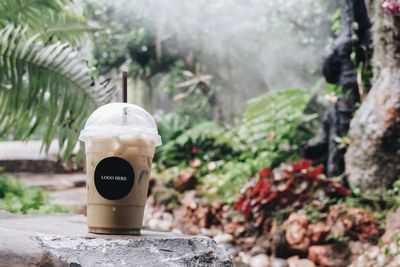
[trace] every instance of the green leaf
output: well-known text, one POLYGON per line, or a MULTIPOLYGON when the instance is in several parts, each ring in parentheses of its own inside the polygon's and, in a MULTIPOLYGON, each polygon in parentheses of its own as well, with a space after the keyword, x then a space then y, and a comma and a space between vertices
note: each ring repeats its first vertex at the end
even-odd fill
POLYGON ((234 140, 239 141, 247 148, 255 146, 268 146, 274 148, 283 138, 293 142, 297 133, 296 129, 300 124, 309 122, 318 116, 315 114, 304 114, 303 112, 311 98, 311 93, 305 90, 296 88, 290 88, 284 90, 272 91, 248 101, 248 104, 245 110, 242 122, 228 132, 226 135, 234 140))
POLYGON ((69 156, 76 142, 78 133, 87 117, 96 107, 109 101, 114 88, 108 80, 101 82, 94 80, 91 69, 79 59, 78 54, 69 44, 58 42, 46 45, 38 39, 36 35, 30 35, 26 27, 8 25, 0 31, 0 84, 10 85, 10 89, 0 91, 0 134, 8 131, 13 127, 15 134, 14 138, 27 138, 26 132, 33 132, 37 125, 48 125, 44 136, 45 146, 47 150, 51 142, 57 136, 61 138, 60 143, 64 149, 64 156, 69 156), (60 131, 67 131, 67 133, 60 133, 60 131))

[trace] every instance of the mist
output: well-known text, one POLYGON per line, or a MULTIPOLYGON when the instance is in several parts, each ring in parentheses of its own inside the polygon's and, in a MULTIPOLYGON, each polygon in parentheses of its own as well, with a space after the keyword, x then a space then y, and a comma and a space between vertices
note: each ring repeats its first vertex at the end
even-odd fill
POLYGON ((211 86, 218 87, 220 100, 226 108, 228 113, 236 113, 241 111, 237 107, 230 109, 232 103, 243 105, 246 100, 271 90, 292 87, 312 88, 321 76, 320 69, 323 50, 330 38, 330 13, 333 5, 325 0, 195 0, 188 1, 180 0, 115 0, 111 3, 104 1, 105 5, 117 14, 116 19, 126 27, 138 27, 142 26, 155 31, 163 45, 163 49, 174 51, 181 49, 196 51, 196 55, 201 63, 201 73, 212 74, 211 86), (175 42, 168 42, 172 37, 175 42))

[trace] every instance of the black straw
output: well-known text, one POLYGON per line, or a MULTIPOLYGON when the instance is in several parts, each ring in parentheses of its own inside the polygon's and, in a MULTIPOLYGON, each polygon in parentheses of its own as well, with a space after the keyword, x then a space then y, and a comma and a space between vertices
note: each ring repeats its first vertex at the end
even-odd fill
POLYGON ((125 71, 123 71, 122 74, 122 101, 125 103, 127 103, 127 81, 128 73, 125 71))

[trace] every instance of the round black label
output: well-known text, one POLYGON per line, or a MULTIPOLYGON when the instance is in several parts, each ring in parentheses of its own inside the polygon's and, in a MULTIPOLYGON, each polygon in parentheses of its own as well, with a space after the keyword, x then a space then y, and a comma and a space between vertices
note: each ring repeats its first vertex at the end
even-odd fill
POLYGON ((100 161, 96 167, 94 175, 94 180, 96 188, 100 195, 105 198, 111 200, 116 200, 122 198, 128 194, 131 190, 133 186, 134 182, 134 171, 132 167, 129 162, 121 158, 115 157, 109 157, 100 161))

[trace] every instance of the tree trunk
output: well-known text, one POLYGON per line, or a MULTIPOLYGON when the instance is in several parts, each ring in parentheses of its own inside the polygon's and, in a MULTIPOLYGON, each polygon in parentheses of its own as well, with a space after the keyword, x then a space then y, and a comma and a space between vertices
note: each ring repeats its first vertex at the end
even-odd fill
POLYGON ((350 130, 351 143, 345 156, 346 170, 349 183, 367 191, 377 193, 389 186, 400 174, 400 68, 400 17, 385 13, 382 8, 382 1, 372 1, 374 56, 373 54, 374 77, 373 87, 351 121, 350 130))

